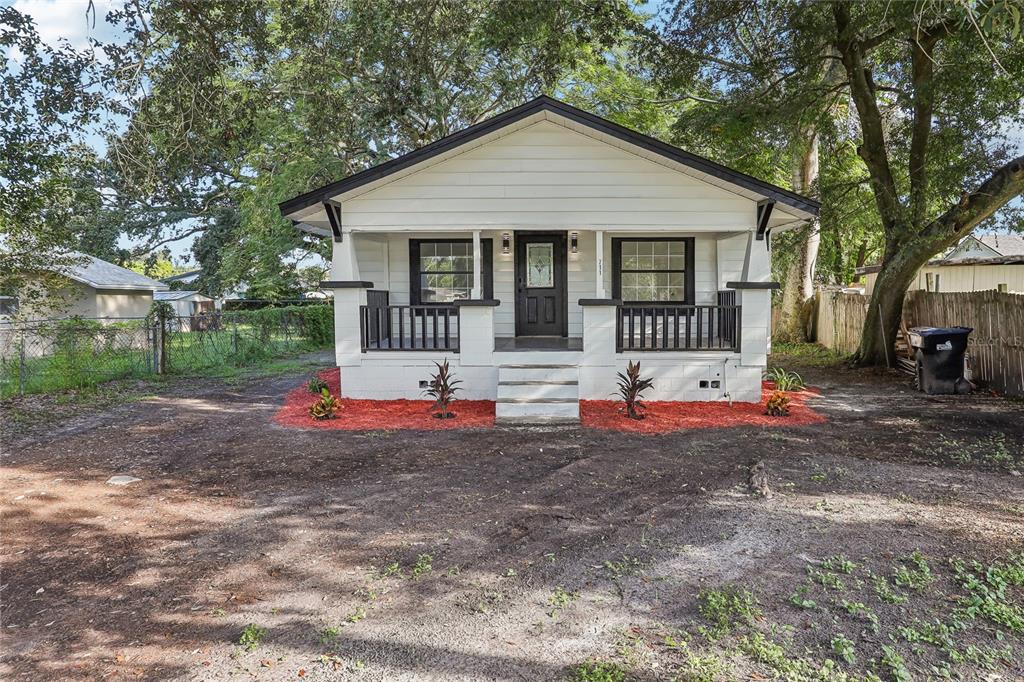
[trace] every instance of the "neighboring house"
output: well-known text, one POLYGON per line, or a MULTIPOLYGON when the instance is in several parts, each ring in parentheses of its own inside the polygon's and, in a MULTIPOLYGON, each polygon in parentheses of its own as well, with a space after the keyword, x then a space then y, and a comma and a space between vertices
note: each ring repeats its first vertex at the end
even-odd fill
MULTIPOLYGON (((931 261, 921 268, 907 289, 937 292, 963 292, 993 290, 1015 293, 1024 293, 1024 235, 987 234, 976 237, 972 235, 965 238, 942 257, 931 261)), ((865 295, 871 295, 881 265, 870 265, 856 270, 856 274, 865 276, 865 295)))
POLYGON ((154 300, 168 303, 174 310, 176 316, 181 317, 193 316, 203 312, 212 312, 215 308, 213 299, 196 291, 173 290, 154 293, 154 300))
MULTIPOLYGON (((202 274, 202 269, 196 269, 165 278, 162 281, 173 288, 176 283, 186 288, 196 282, 202 274)), ((213 299, 216 309, 221 309, 225 301, 244 300, 248 286, 243 283, 237 286, 220 297, 213 299)))
MULTIPOLYGON (((58 274, 63 275, 65 283, 59 291, 51 292, 46 303, 32 305, 23 301, 16 314, 22 319, 64 318, 73 316, 108 321, 145 317, 149 312, 155 292, 168 289, 167 285, 133 271, 85 254, 75 254, 82 262, 57 269, 58 274)), ((7 308, 15 307, 13 303, 8 303, 7 308)))
POLYGON ((189 271, 184 272, 162 279, 161 281, 169 285, 180 284, 184 286, 192 284, 203 274, 201 268, 189 271))
POLYGON ((500 420, 576 419, 579 399, 610 399, 616 388, 616 374, 634 359, 655 382, 647 399, 759 401, 768 345, 771 292, 769 246, 771 233, 802 224, 818 215, 819 203, 727 168, 558 101, 542 97, 403 156, 282 203, 281 212, 303 231, 334 238, 331 279, 321 285, 334 291, 337 362, 342 371, 342 395, 373 399, 420 398, 435 361, 448 359, 465 398, 496 400, 500 420))

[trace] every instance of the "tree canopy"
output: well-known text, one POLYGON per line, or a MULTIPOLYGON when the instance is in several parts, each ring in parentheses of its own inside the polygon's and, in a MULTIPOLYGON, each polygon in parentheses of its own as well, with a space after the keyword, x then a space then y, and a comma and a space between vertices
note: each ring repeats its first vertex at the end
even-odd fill
POLYGON ((980 225, 1018 226, 1020 217, 1006 204, 1022 191, 1022 160, 1011 134, 1024 128, 1024 44, 1021 39, 1022 0, 897 3, 811 3, 683 0, 662 6, 656 18, 623 1, 398 0, 394 2, 246 0, 151 0, 126 2, 107 17, 127 38, 82 51, 43 44, 30 20, 13 8, 0 9, 0 36, 8 64, 2 80, 5 155, 2 168, 3 272, 15 274, 77 248, 122 263, 150 263, 173 241, 193 237, 193 255, 204 270, 198 286, 214 294, 244 283, 264 297, 284 296, 301 288, 307 253, 326 255, 327 243, 296 231, 279 216, 277 202, 409 151, 546 92, 585 109, 822 201, 820 222, 776 239, 772 264, 785 289, 784 310, 798 306, 816 282, 848 283, 856 266, 875 259, 883 266, 860 359, 884 362, 880 327, 891 341, 908 278, 922 263, 980 225), (124 125, 110 126, 105 157, 83 144, 81 131, 100 126, 114 114, 124 125))

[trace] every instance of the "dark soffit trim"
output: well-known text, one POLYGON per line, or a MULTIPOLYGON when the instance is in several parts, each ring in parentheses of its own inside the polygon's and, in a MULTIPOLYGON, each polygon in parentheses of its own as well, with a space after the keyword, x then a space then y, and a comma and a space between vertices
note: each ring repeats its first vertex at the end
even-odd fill
POLYGON ((726 288, 740 290, 776 290, 781 288, 780 282, 754 282, 732 281, 726 283, 726 288))
POLYGON ((326 280, 319 283, 319 288, 324 289, 347 289, 351 288, 362 289, 372 289, 374 285, 372 282, 366 281, 338 281, 326 280))
POLYGON ((552 111, 580 124, 637 146, 712 176, 766 196, 779 202, 817 216, 820 208, 819 202, 719 164, 572 106, 550 97, 543 95, 526 103, 396 158, 280 203, 279 210, 284 215, 322 202, 337 194, 362 186, 429 159, 541 111, 552 111))

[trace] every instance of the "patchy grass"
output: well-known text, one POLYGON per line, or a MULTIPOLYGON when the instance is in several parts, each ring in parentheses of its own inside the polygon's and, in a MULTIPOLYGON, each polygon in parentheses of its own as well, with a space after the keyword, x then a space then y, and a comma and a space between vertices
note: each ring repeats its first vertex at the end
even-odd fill
POLYGON ((259 647, 267 634, 266 629, 254 623, 249 623, 243 630, 239 638, 238 643, 245 651, 252 651, 259 647))
POLYGON ((591 660, 575 666, 570 673, 570 682, 624 682, 629 679, 627 671, 619 664, 611 661, 591 660))
POLYGON ((996 432, 977 439, 957 438, 946 436, 940 436, 935 453, 941 459, 961 465, 972 465, 1005 469, 1014 469, 1024 467, 1024 443, 1008 439, 1004 432, 996 432))
POLYGON ((667 654, 659 663, 667 666, 676 679, 710 682, 727 679, 776 679, 829 682, 879 682, 883 680, 910 681, 926 670, 923 679, 972 678, 975 670, 997 672, 1021 653, 1008 640, 1008 633, 1024 633, 1024 609, 1019 588, 1024 587, 1024 554, 1010 554, 1005 560, 990 562, 952 560, 948 570, 935 570, 917 550, 896 563, 895 579, 906 583, 907 592, 897 592, 890 581, 871 571, 872 558, 855 563, 839 554, 814 563, 819 567, 827 567, 849 578, 844 588, 849 597, 836 598, 832 582, 818 579, 824 573, 816 568, 809 571, 804 583, 795 587, 787 603, 806 615, 800 627, 822 633, 816 646, 797 645, 785 603, 764 602, 750 590, 729 585, 700 592, 696 604, 703 621, 648 642, 667 654))
POLYGON ((720 589, 702 591, 698 598, 700 614, 712 624, 711 633, 717 637, 728 633, 735 624, 751 624, 761 613, 757 601, 751 591, 734 586, 726 586, 720 589))
POLYGON ((831 367, 839 365, 849 360, 849 356, 837 352, 815 343, 788 343, 772 342, 772 353, 769 357, 769 367, 777 367, 792 364, 798 364, 802 366, 817 367, 831 367))

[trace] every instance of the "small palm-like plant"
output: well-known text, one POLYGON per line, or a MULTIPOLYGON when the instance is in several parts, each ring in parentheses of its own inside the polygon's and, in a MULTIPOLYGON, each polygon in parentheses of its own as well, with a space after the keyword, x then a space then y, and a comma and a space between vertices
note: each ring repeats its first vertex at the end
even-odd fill
POLYGON ((317 376, 314 376, 308 381, 307 386, 309 392, 318 395, 322 394, 322 391, 329 388, 329 387, 326 381, 317 376))
POLYGON ((770 396, 766 402, 765 406, 766 410, 766 414, 777 417, 788 416, 790 399, 786 392, 781 390, 776 390, 770 396))
POLYGON ((640 420, 644 418, 643 412, 645 408, 642 401, 642 393, 653 387, 653 379, 640 377, 640 363, 629 361, 625 374, 621 372, 617 373, 618 381, 618 395, 624 403, 627 416, 633 419, 640 420))
POLYGON ((435 400, 432 409, 440 410, 434 416, 438 418, 445 419, 455 417, 455 414, 449 411, 450 405, 455 399, 455 393, 460 390, 457 385, 463 383, 459 379, 454 379, 450 371, 448 361, 446 360, 442 363, 435 363, 438 372, 432 374, 425 394, 435 400))
POLYGON ((804 389, 805 385, 803 379, 798 373, 788 371, 780 367, 776 367, 767 372, 767 379, 773 382, 777 390, 782 391, 800 391, 804 389))
POLYGON ((313 403, 309 409, 309 413, 312 418, 316 420, 325 420, 337 418, 337 413, 341 407, 341 401, 336 397, 331 395, 327 387, 321 389, 320 394, 320 398, 313 403))

